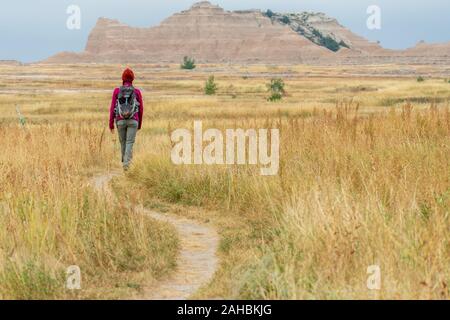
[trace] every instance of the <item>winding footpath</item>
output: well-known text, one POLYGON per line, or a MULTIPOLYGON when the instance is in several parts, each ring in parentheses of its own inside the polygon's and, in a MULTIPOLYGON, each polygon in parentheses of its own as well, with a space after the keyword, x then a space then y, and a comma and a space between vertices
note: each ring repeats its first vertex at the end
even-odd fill
MULTIPOLYGON (((166 222, 171 224, 176 228, 180 241, 180 252, 178 257, 176 270, 169 276, 159 281, 151 287, 144 287, 144 292, 136 299, 149 300, 183 300, 187 299, 191 296, 202 286, 207 284, 212 278, 216 270, 218 264, 218 260, 216 254, 219 242, 219 238, 217 232, 212 226, 200 223, 196 221, 170 214, 163 214, 138 206, 136 209, 151 218, 160 221, 166 222)), ((91 184, 97 192, 102 193, 106 196, 111 197, 115 197, 109 185, 110 181, 121 173, 113 172, 96 176, 91 179, 91 184)))

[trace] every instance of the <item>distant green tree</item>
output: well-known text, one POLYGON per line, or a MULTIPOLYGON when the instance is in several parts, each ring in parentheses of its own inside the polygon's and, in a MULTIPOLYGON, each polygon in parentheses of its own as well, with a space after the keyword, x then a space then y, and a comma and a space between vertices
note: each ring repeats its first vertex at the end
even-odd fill
POLYGON ((289 24, 290 22, 290 18, 288 16, 284 15, 281 19, 281 22, 285 24, 289 24))
POLYGON ((348 46, 345 42, 341 41, 339 44, 336 40, 329 36, 324 36, 321 32, 316 29, 313 30, 313 35, 317 38, 318 42, 318 44, 325 47, 334 52, 337 52, 341 47, 345 47, 348 48, 348 46))
POLYGON ((278 101, 282 99, 282 95, 279 93, 272 93, 270 97, 267 100, 271 102, 273 102, 278 101))
POLYGON ((334 52, 336 52, 340 49, 340 45, 332 38, 329 36, 327 36, 323 38, 323 45, 330 50, 334 52))
POLYGON ((320 39, 324 38, 323 37, 322 33, 316 29, 312 29, 314 30, 312 31, 313 35, 319 38, 320 39))
POLYGON ((417 82, 424 82, 425 81, 424 77, 420 76, 417 78, 417 82))
POLYGON ((194 59, 187 56, 186 55, 183 59, 183 63, 181 64, 181 68, 184 69, 191 70, 196 68, 195 60, 194 59))
POLYGON ((285 84, 283 80, 279 78, 275 79, 272 79, 270 83, 268 84, 267 85, 269 93, 271 94, 267 100, 272 102, 281 100, 282 98, 286 93, 284 88, 285 84))
POLYGON ((204 90, 206 95, 213 95, 216 93, 217 89, 217 84, 215 83, 215 79, 214 75, 211 75, 208 79, 205 84, 205 86, 204 90))
POLYGON ((265 16, 270 17, 268 18, 272 18, 274 16, 274 12, 269 9, 265 12, 265 16))

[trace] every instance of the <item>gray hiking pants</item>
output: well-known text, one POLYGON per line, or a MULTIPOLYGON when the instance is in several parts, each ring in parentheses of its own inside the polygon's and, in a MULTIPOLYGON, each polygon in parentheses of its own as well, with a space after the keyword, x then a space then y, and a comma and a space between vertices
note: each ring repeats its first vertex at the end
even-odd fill
POLYGON ((128 120, 122 120, 116 121, 116 124, 118 132, 121 148, 122 163, 124 168, 128 168, 132 159, 133 151, 133 147, 138 128, 138 122, 132 118, 128 120))

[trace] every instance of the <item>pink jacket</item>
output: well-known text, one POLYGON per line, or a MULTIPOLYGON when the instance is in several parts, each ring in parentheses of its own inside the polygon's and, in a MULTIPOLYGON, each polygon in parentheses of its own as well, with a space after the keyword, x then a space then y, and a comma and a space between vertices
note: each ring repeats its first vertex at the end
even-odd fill
MULTIPOLYGON (((116 118, 115 116, 115 109, 118 96, 120 89, 121 88, 115 88, 114 92, 113 93, 110 109, 109 127, 110 129, 114 129, 114 121, 117 120, 123 120, 123 118, 119 115, 118 114, 116 118)), ((141 91, 139 89, 135 89, 135 93, 138 101, 140 105, 139 108, 139 112, 134 115, 134 119, 139 122, 138 129, 141 129, 143 116, 144 108, 143 100, 141 91)), ((133 84, 129 83, 124 83, 124 86, 130 86, 133 84)))

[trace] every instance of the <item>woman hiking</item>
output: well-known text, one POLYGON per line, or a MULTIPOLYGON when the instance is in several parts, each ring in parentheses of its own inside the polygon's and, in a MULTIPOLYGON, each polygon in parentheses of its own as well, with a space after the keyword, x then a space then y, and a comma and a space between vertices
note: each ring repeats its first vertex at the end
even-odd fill
POLYGON ((122 164, 125 171, 127 171, 131 163, 133 152, 133 147, 137 131, 141 129, 142 125, 143 113, 144 107, 141 90, 133 87, 133 82, 135 77, 133 71, 128 68, 122 73, 122 79, 123 83, 121 87, 115 89, 113 93, 110 109, 109 128, 114 135, 114 127, 117 126, 118 133, 121 146, 121 150, 122 164))

